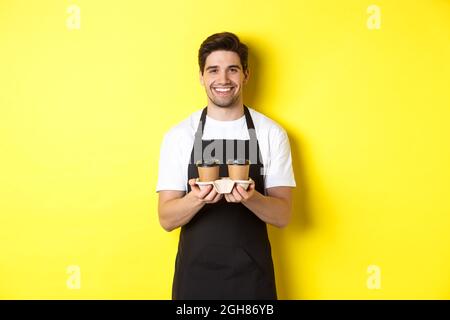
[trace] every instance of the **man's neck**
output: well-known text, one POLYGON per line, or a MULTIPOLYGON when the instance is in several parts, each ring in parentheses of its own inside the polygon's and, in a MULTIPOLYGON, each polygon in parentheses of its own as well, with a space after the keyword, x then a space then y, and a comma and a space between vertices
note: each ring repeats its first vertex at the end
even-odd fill
POLYGON ((217 106, 211 103, 208 104, 207 109, 207 115, 215 120, 224 121, 229 121, 236 120, 240 118, 244 115, 244 106, 242 102, 229 107, 224 108, 220 107, 217 106))

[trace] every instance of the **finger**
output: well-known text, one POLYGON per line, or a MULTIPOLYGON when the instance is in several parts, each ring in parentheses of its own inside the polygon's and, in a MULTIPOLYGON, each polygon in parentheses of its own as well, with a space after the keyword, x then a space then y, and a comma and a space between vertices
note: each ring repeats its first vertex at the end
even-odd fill
POLYGON ((212 203, 216 203, 216 202, 220 201, 223 196, 223 194, 217 193, 217 194, 214 198, 212 202, 212 203))
POLYGON ((239 185, 238 184, 236 188, 235 188, 237 192, 241 197, 245 198, 245 197, 247 194, 247 192, 239 185))
POLYGON ((201 198, 205 195, 198 194, 206 188, 204 186, 200 187, 197 183, 197 179, 195 178, 191 178, 193 179, 189 179, 188 182, 191 188, 191 190, 195 192, 196 196, 201 198))
POLYGON ((228 193, 229 202, 237 202, 235 198, 231 192, 229 195, 228 193))
POLYGON ((236 202, 240 202, 242 199, 242 197, 236 189, 237 188, 233 188, 232 193, 233 196, 236 202))
POLYGON ((242 197, 241 202, 244 202, 250 198, 253 191, 250 187, 246 190, 241 186, 238 186, 237 189, 241 196, 242 197))
POLYGON ((229 195, 228 194, 224 194, 224 196, 227 202, 230 202, 229 195))
POLYGON ((200 187, 196 184, 190 184, 190 186, 191 190, 195 192, 196 193, 200 192, 201 191, 200 187))
POLYGON ((207 194, 207 195, 204 199, 205 201, 209 201, 209 202, 213 201, 213 200, 218 193, 217 192, 214 188, 207 194))
POLYGON ((212 186, 213 185, 207 185, 205 186, 201 189, 199 190, 198 194, 198 198, 203 199, 205 199, 210 192, 211 192, 212 186))

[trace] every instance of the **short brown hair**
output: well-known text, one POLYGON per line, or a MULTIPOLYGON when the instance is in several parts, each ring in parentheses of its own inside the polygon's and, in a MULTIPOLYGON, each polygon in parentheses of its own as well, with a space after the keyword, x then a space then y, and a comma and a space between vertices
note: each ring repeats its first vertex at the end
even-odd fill
POLYGON ((206 61, 208 55, 215 51, 222 50, 235 52, 239 55, 242 66, 244 71, 246 71, 248 67, 248 47, 244 43, 240 42, 239 38, 235 34, 228 32, 223 32, 221 33, 217 33, 210 36, 201 44, 198 54, 198 61, 201 73, 203 74, 204 69, 206 61))

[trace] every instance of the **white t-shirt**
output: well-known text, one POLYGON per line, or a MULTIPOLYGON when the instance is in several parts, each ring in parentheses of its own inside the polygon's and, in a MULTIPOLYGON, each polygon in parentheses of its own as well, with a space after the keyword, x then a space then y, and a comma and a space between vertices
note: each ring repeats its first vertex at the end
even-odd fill
MULTIPOLYGON (((186 119, 169 130, 164 136, 160 149, 159 172, 156 191, 171 190, 187 191, 188 173, 188 165, 191 159, 191 153, 193 146, 195 133, 197 129, 202 111, 202 109, 193 113, 186 119)), ((248 108, 254 124, 264 167, 264 179, 265 189, 278 186, 296 187, 292 166, 291 152, 288 138, 284 129, 274 121, 251 108, 248 108)), ((220 139, 229 139, 250 140, 245 115, 238 119, 230 121, 220 121, 207 116, 202 140, 220 139)))

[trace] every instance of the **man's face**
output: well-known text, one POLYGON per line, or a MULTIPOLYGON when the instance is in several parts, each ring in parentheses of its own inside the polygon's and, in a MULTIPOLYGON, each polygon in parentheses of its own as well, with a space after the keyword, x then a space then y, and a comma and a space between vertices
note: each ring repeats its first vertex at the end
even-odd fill
POLYGON ((232 106, 236 103, 242 101, 242 91, 243 85, 248 81, 248 71, 244 72, 238 54, 234 52, 221 50, 219 51, 215 51, 208 55, 206 60, 203 75, 200 71, 200 82, 205 88, 206 93, 210 101, 215 105, 219 107, 226 108, 232 106))

